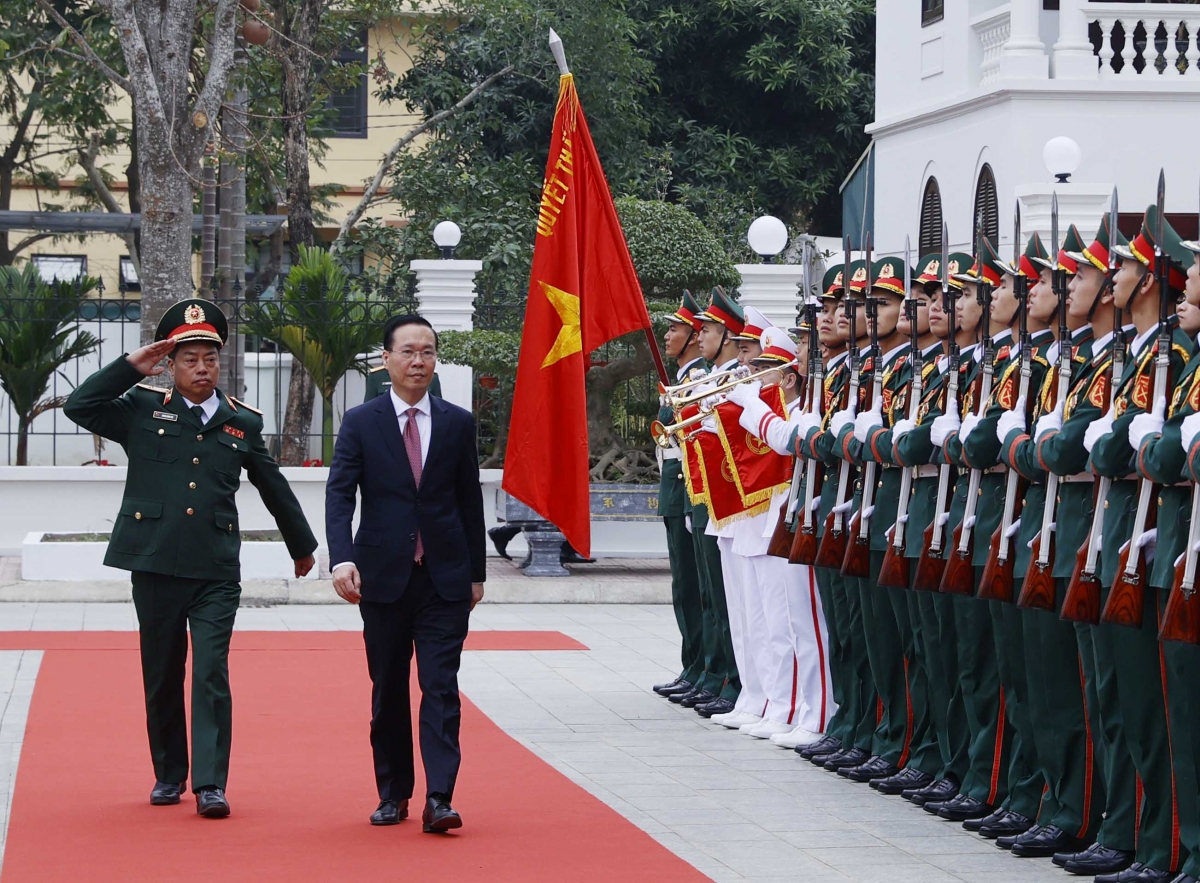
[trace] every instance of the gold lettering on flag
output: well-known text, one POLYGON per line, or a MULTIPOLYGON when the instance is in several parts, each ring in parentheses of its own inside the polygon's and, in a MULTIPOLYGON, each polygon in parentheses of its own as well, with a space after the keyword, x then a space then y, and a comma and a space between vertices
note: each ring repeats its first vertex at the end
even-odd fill
POLYGON ((544 182, 538 217, 537 230, 538 235, 549 237, 553 235, 553 228, 560 214, 570 189, 570 182, 573 177, 573 161, 570 138, 564 137, 558 158, 552 171, 544 182))

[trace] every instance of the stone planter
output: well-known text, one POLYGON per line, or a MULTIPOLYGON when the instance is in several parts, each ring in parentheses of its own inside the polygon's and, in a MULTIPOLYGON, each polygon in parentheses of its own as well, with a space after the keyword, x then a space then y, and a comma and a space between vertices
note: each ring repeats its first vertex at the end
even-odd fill
MULTIPOLYGON (((129 572, 108 567, 103 564, 108 541, 47 541, 48 533, 32 532, 27 534, 22 545, 22 578, 31 581, 53 581, 86 582, 106 580, 129 580, 129 572)), ((294 565, 283 542, 261 541, 244 541, 241 548, 241 568, 242 580, 281 580, 294 578, 294 565)), ((314 567, 305 579, 316 580, 320 578, 319 568, 314 567)))

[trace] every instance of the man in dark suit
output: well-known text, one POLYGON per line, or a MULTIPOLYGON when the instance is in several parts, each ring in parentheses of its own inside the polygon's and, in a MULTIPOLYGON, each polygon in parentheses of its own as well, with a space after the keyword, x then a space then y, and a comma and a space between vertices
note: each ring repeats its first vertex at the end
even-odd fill
POLYGON ((424 832, 439 832, 461 827, 461 818, 450 806, 461 757, 459 747, 460 704, 457 676, 471 608, 482 599, 486 571, 484 516, 472 414, 428 393, 436 362, 437 334, 426 320, 415 315, 390 319, 385 328, 383 358, 392 382, 389 392, 347 412, 340 428, 327 485, 326 522, 335 589, 343 599, 360 605, 372 692, 371 742, 380 804, 369 820, 375 825, 393 825, 406 818, 414 781, 408 669, 415 645, 421 694, 420 741, 428 793, 422 819, 424 832), (362 514, 357 534, 351 535, 357 492, 362 496, 362 514))

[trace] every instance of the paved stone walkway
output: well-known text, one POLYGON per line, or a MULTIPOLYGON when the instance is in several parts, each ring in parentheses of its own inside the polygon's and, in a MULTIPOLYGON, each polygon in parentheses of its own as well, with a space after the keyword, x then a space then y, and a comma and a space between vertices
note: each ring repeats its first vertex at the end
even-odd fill
MULTIPOLYGON (((481 652, 465 654, 461 679, 462 690, 503 729, 562 772, 716 881, 886 881, 890 883, 1065 881, 1073 879, 1044 860, 1021 860, 896 798, 887 797, 804 763, 793 753, 719 727, 650 693, 649 686, 676 673, 677 635, 671 608, 660 605, 490 605, 479 606, 471 619, 474 629, 538 629, 562 631, 589 646, 588 652, 481 652)), ((41 653, 0 652, 0 799, 5 825, 29 701, 41 653)), ((107 630, 136 627, 131 604, 39 604, 0 604, 0 630, 107 630)), ((357 611, 347 605, 305 605, 241 609, 237 623, 239 629, 360 629, 357 611)), ((363 788, 370 788, 369 771, 364 770, 363 788)))

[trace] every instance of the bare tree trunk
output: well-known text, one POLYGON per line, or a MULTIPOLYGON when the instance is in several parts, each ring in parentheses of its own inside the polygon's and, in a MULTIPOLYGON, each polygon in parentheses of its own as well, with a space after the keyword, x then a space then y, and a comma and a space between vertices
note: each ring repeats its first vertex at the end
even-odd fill
POLYGON ((163 314, 170 305, 191 294, 193 285, 191 270, 191 238, 193 193, 191 183, 186 176, 180 176, 176 167, 169 159, 161 164, 144 161, 142 165, 142 177, 145 184, 142 218, 142 241, 151 247, 144 248, 141 257, 141 341, 143 345, 152 342, 158 324, 163 314))
POLYGON ((599 456, 613 449, 623 449, 624 445, 613 426, 612 411, 613 398, 620 384, 654 370, 654 363, 644 336, 640 331, 630 338, 636 352, 633 357, 613 360, 603 367, 592 367, 586 373, 589 450, 592 456, 599 456))

